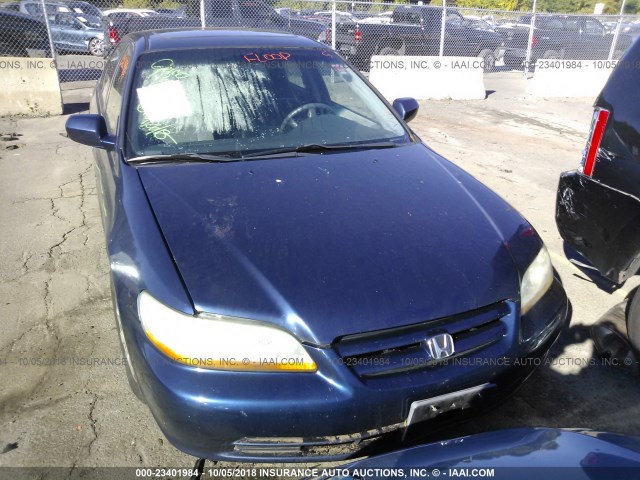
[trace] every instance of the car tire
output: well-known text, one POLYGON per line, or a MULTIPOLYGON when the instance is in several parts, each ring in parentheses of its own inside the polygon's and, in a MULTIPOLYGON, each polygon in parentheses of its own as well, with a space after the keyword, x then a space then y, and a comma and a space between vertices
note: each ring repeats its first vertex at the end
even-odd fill
POLYGON ((103 42, 97 38, 92 38, 89 42, 88 47, 90 55, 91 54, 95 56, 100 56, 101 58, 104 54, 104 51, 103 42))
POLYGON ((626 325, 627 335, 632 346, 636 351, 640 352, 640 291, 637 288, 629 302, 626 314, 626 325))
POLYGON ((490 72, 495 70, 496 57, 493 51, 489 49, 484 49, 479 52, 478 57, 482 59, 484 63, 484 72, 490 72))
POLYGON ((609 360, 613 364, 628 369, 634 374, 639 374, 638 356, 633 346, 631 345, 625 321, 625 311, 619 306, 614 306, 602 316, 600 320, 592 325, 589 330, 592 339, 594 344, 595 351, 599 358, 609 360))
POLYGON ((382 47, 378 53, 378 55, 391 56, 396 56, 400 55, 400 53, 397 49, 390 47, 382 47))

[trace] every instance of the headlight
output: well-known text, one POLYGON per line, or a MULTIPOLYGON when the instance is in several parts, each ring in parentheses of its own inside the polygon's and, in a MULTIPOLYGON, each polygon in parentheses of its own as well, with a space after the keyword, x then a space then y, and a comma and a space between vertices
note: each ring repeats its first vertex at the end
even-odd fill
POLYGON ((527 269, 522 279, 521 286, 521 315, 526 314, 544 294, 552 284, 553 280, 553 269, 549 255, 545 246, 543 245, 540 251, 533 261, 527 269))
POLYGON ((138 298, 138 310, 143 329, 150 341, 166 355, 176 361, 190 366, 210 369, 271 372, 313 372, 317 370, 316 365, 299 341, 290 334, 277 328, 250 320, 220 315, 204 314, 193 316, 171 309, 157 300, 147 292, 142 292, 138 298))

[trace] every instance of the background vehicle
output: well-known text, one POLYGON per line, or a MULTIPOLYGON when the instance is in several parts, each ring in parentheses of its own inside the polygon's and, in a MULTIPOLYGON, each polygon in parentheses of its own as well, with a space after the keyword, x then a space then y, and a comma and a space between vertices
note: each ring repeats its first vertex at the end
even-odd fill
POLYGON ((104 10, 103 14, 110 19, 123 19, 135 17, 151 17, 159 15, 157 11, 149 9, 129 9, 120 8, 114 9, 104 10))
POLYGON ((539 362, 515 363, 515 359, 542 360, 567 321, 567 298, 540 237, 526 220, 485 186, 425 146, 405 124, 418 113, 415 99, 397 99, 391 106, 371 88, 364 77, 323 44, 300 36, 260 31, 208 30, 135 33, 124 38, 111 56, 92 99, 91 114, 71 116, 66 125, 69 138, 94 148, 115 311, 134 390, 144 399, 171 443, 194 456, 245 461, 300 461, 350 457, 384 433, 400 432, 484 405, 494 405, 527 378, 539 362))
MULTIPOLYGON (((595 101, 591 128, 582 160, 577 170, 563 173, 559 182, 556 206, 556 220, 559 232, 567 244, 586 258, 601 275, 615 284, 622 284, 629 278, 637 274, 640 267, 640 92, 638 85, 640 81, 640 42, 636 41, 619 62, 601 93, 595 101)), ((640 294, 636 293, 627 308, 626 329, 633 350, 640 353, 640 294)), ((600 344, 608 343, 605 338, 600 344)))
MULTIPOLYGON (((535 63, 539 58, 552 59, 562 58, 573 59, 607 59, 614 37, 596 18, 581 16, 549 15, 536 15, 532 45, 531 62, 535 63)), ((504 60, 506 66, 521 66, 526 57, 526 53, 530 29, 531 15, 523 15, 515 25, 501 26, 496 29, 504 38, 504 60)), ((627 35, 621 34, 618 38, 616 58, 631 44, 631 38, 627 35)))
MULTIPOLYGON (((317 21, 327 25, 331 25, 332 19, 332 11, 318 11, 311 15, 306 15, 305 19, 317 21)), ((344 12, 336 11, 336 23, 353 23, 358 20, 350 13, 348 12, 344 12)))
POLYGON ((160 8, 155 10, 158 14, 169 16, 173 16, 177 17, 182 18, 186 17, 186 13, 184 8, 170 9, 166 9, 160 8))
POLYGON ((466 26, 477 29, 491 31, 495 32, 495 26, 487 20, 482 18, 475 18, 466 16, 468 17, 464 17, 466 26))
POLYGON ((393 11, 383 12, 378 14, 374 16, 365 17, 359 20, 360 23, 386 24, 391 23, 392 19, 393 11))
POLYGON ((49 15, 49 21, 52 40, 56 49, 60 52, 76 52, 89 53, 96 56, 102 56, 104 53, 104 35, 103 26, 100 18, 81 14, 73 14, 59 13, 49 15))
POLYGON ((20 3, 18 2, 7 2, 0 4, 0 8, 1 8, 18 12, 20 11, 20 3))
POLYGON ((51 57, 51 51, 45 22, 34 17, 13 11, 0 9, 0 56, 6 56, 27 57, 31 56, 46 57, 51 57))
POLYGON ((632 22, 625 24, 622 25, 621 32, 622 32, 630 36, 634 40, 640 36, 640 21, 635 21, 637 22, 632 22))
POLYGON ((293 9, 286 7, 283 7, 279 8, 275 8, 276 13, 280 14, 284 17, 301 17, 302 13, 298 10, 293 9))
MULTIPOLYGON (((205 5, 206 23, 208 27, 236 27, 266 29, 277 31, 285 31, 315 39, 328 40, 327 27, 322 23, 292 16, 284 16, 279 14, 270 6, 260 0, 210 0, 205 5)), ((120 16, 122 10, 105 12, 110 21, 105 24, 105 36, 108 40, 105 53, 109 53, 122 37, 128 33, 155 29, 176 28, 196 28, 201 27, 201 19, 192 17, 178 18, 158 15, 141 18, 129 16, 120 16)))
POLYGON ((102 11, 94 5, 84 1, 78 0, 63 0, 63 4, 64 3, 70 7, 72 13, 77 14, 81 14, 93 17, 101 18, 103 15, 102 11))
MULTIPOLYGON (((22 0, 20 3, 20 12, 23 13, 34 16, 44 16, 42 5, 38 0, 22 0)), ((46 14, 65 13, 71 13, 71 7, 62 2, 45 2, 46 14)))
MULTIPOLYGON (((368 71, 371 55, 438 55, 440 46, 442 17, 442 7, 420 6, 398 6, 393 11, 391 24, 359 23, 357 28, 347 24, 336 27, 341 42, 335 46, 342 53, 351 59, 360 68, 368 71)), ((485 70, 492 70, 496 60, 496 53, 502 42, 502 37, 497 33, 483 29, 472 28, 454 8, 448 8, 447 12, 444 48, 444 55, 480 57, 485 61, 485 70)))

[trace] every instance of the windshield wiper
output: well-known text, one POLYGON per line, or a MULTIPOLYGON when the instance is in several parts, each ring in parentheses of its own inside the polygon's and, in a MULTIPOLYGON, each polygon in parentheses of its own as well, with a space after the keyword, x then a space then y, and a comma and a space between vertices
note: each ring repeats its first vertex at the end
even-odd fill
POLYGON ((233 162, 242 161, 242 157, 227 155, 212 155, 191 153, 189 154, 169 154, 147 155, 131 158, 126 161, 130 164, 172 163, 187 163, 191 162, 198 163, 212 163, 233 162))
POLYGON ((257 152, 240 156, 235 152, 232 154, 224 154, 216 155, 191 153, 146 155, 132 158, 126 161, 130 164, 175 163, 186 163, 190 162, 201 163, 212 163, 235 162, 247 160, 252 160, 274 156, 290 155, 294 156, 300 153, 321 153, 325 151, 351 150, 392 148, 399 145, 393 142, 373 142, 371 143, 337 144, 330 145, 314 144, 309 144, 296 147, 289 147, 259 151, 257 152))
POLYGON ((315 144, 309 144, 296 147, 291 147, 268 150, 261 151, 245 155, 241 158, 254 158, 265 157, 284 154, 295 153, 321 153, 325 151, 372 149, 394 148, 398 146, 398 144, 391 142, 374 142, 370 143, 338 144, 329 145, 315 144))

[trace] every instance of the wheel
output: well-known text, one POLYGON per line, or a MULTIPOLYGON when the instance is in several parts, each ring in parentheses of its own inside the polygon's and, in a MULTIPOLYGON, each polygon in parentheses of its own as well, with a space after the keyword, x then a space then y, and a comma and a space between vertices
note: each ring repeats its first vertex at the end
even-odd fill
POLYGON ((391 47, 383 47, 378 53, 378 55, 393 56, 397 56, 401 54, 398 50, 391 47))
POLYGON ((483 68, 484 72, 489 72, 494 70, 496 61, 495 55, 493 51, 489 49, 485 49, 480 51, 478 57, 482 58, 483 62, 483 68))
POLYGON ((594 324, 590 328, 591 337, 593 341, 596 352, 602 358, 614 360, 617 365, 628 369, 636 374, 639 372, 638 365, 638 357, 630 340, 628 329, 625 323, 625 314, 624 310, 620 305, 616 305, 608 311, 594 324))
POLYGON ((103 56, 104 50, 103 43, 100 39, 96 38, 92 38, 89 42, 89 51, 92 55, 97 56, 103 56))
POLYGON ((560 53, 554 50, 548 50, 544 52, 544 54, 539 58, 548 59, 559 59, 560 57, 560 53))
POLYGON ((290 124, 294 129, 299 123, 295 121, 294 117, 304 111, 308 111, 308 117, 310 118, 314 116, 312 112, 320 110, 330 113, 334 115, 336 114, 335 110, 330 106, 326 104, 322 103, 307 103, 309 104, 304 104, 296 108, 287 115, 284 119, 281 124, 280 129, 284 131, 286 126, 290 124))

